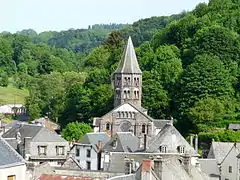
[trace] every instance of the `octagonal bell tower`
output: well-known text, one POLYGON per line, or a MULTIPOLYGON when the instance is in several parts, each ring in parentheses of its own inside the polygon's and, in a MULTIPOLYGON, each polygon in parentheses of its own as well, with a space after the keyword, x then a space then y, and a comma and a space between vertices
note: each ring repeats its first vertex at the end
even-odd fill
POLYGON ((114 73, 113 75, 114 93, 114 107, 115 107, 121 104, 128 102, 136 106, 141 107, 142 85, 142 72, 139 67, 133 44, 130 36, 124 51, 120 62, 118 67, 114 73))

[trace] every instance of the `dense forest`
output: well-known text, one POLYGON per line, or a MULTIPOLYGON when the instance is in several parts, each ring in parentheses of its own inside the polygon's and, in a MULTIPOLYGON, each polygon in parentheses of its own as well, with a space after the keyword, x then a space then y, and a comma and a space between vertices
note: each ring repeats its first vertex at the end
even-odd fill
POLYGON ((73 121, 91 123, 93 117, 101 116, 113 108, 113 92, 111 84, 111 75, 118 65, 127 37, 131 36, 136 47, 136 51, 143 74, 143 106, 149 110, 149 115, 158 119, 174 117, 176 126, 182 134, 187 135, 192 133, 199 134, 200 141, 209 142, 213 139, 217 141, 240 141, 240 132, 225 129, 229 123, 240 122, 240 29, 240 0, 210 0, 209 4, 199 3, 193 11, 170 16, 148 18, 140 20, 130 25, 99 25, 91 26, 87 29, 73 30, 58 32, 45 32, 38 34, 32 30, 25 30, 15 34, 5 33, 0 34, 0 86, 7 86, 10 82, 18 88, 28 88, 30 95, 26 100, 29 115, 32 119, 42 116, 47 116, 64 126, 73 121))

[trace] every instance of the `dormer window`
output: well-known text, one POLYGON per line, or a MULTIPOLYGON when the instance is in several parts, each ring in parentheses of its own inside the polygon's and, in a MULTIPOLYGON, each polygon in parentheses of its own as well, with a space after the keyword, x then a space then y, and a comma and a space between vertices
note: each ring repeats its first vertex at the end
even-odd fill
POLYGON ((108 123, 110 122, 106 123, 106 130, 110 130, 110 123, 108 123))
POLYGON ((112 143, 113 149, 116 149, 117 147, 117 140, 115 139, 112 143))
POLYGON ((180 154, 184 154, 185 152, 185 146, 178 146, 178 148, 177 149, 180 154))
POLYGON ((160 152, 162 153, 166 153, 167 152, 167 148, 166 145, 161 145, 159 148, 160 152))

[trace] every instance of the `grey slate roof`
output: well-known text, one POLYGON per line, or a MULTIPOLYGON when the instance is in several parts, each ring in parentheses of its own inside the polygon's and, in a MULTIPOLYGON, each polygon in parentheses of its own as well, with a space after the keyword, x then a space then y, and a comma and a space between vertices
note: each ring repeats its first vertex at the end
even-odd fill
POLYGON ((20 165, 24 165, 25 163, 24 159, 7 143, 4 139, 0 137, 0 169, 3 168, 16 166, 20 165))
POLYGON ((104 151, 113 152, 133 152, 137 150, 139 148, 140 142, 139 138, 138 138, 131 132, 117 132, 106 144, 103 148, 104 151), (113 146, 113 142, 116 141, 117 141, 117 146, 115 149, 113 146))
POLYGON ((160 120, 153 120, 153 123, 156 128, 162 129, 170 120, 162 120, 158 119, 160 120))
POLYGON ((203 172, 207 174, 211 177, 213 177, 220 176, 219 167, 218 169, 217 160, 215 159, 199 159, 200 167, 203 172))
POLYGON ((102 142, 102 146, 104 146, 110 139, 110 137, 107 133, 103 132, 99 132, 97 133, 86 133, 79 141, 79 143, 86 144, 98 145, 98 141, 101 140, 102 142))
POLYGON ((185 148, 185 153, 187 153, 193 156, 197 156, 198 155, 195 151, 193 147, 191 146, 190 145, 179 132, 173 125, 168 123, 169 124, 166 124, 158 134, 149 141, 148 146, 146 151, 149 152, 153 152, 158 153, 160 152, 159 147, 162 146, 166 146, 167 153, 178 153, 178 146, 184 146, 185 148))
MULTIPOLYGON (((224 159, 229 152, 232 148, 234 144, 235 143, 229 142, 212 142, 212 143, 208 156, 208 158, 212 159, 216 159, 218 164, 220 164, 224 159)), ((237 146, 240 150, 240 143, 237 143, 237 146)))
POLYGON ((240 130, 240 124, 230 123, 228 127, 228 129, 233 130, 240 130))
POLYGON ((29 137, 32 138, 31 141, 38 142, 68 142, 54 132, 49 130, 46 128, 38 125, 28 124, 21 124, 21 125, 11 129, 2 135, 2 137, 6 139, 12 146, 14 148, 17 146, 16 137, 17 132, 20 132, 21 138, 21 144, 23 144, 24 140, 25 137, 29 137))
POLYGON ((74 169, 79 170, 83 169, 81 166, 73 157, 69 156, 66 160, 61 167, 70 169, 74 169))
POLYGON ((133 73, 140 74, 142 73, 139 67, 139 66, 135 52, 134 47, 130 36, 129 38, 123 54, 122 58, 118 67, 115 73, 133 73))

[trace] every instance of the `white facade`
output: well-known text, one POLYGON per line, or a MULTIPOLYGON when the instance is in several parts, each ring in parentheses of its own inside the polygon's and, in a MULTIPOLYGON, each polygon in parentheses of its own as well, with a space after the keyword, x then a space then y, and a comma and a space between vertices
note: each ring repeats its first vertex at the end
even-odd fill
POLYGON ((96 170, 98 170, 98 154, 96 150, 92 145, 88 144, 82 144, 78 143, 74 145, 71 151, 74 155, 75 158, 83 169, 96 170))
POLYGON ((10 167, 2 168, 0 168, 0 180, 8 180, 8 177, 13 176, 15 176, 15 179, 13 180, 28 180, 28 178, 26 176, 26 166, 27 165, 23 164, 22 165, 10 167))

